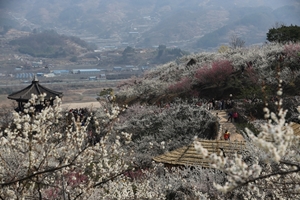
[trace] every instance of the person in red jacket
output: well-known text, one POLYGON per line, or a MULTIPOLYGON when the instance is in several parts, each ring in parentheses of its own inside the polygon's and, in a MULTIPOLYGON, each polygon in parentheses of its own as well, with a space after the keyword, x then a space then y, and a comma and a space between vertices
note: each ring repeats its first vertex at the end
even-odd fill
POLYGON ((237 124, 238 120, 238 113, 235 111, 232 116, 234 120, 234 122, 236 122, 237 124))
POLYGON ((230 134, 228 130, 226 130, 224 134, 224 140, 230 140, 230 134))

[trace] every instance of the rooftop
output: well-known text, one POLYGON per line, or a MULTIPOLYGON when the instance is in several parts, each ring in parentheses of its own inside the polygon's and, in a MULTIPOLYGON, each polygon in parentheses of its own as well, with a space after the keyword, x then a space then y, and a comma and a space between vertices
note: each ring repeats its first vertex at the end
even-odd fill
POLYGON ((64 96, 62 92, 58 92, 47 88, 39 84, 39 81, 36 76, 35 76, 32 81, 31 85, 30 85, 25 88, 21 90, 8 95, 8 99, 10 99, 20 101, 27 101, 32 98, 31 97, 32 94, 39 95, 46 93, 46 97, 45 98, 46 100, 55 99, 56 96, 60 97, 64 96))

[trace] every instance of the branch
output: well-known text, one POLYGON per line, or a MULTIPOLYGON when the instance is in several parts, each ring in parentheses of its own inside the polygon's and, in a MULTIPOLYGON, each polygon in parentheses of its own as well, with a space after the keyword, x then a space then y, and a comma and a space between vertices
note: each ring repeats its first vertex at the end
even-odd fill
POLYGON ((72 166, 74 164, 72 163, 68 163, 70 164, 59 166, 61 167, 58 167, 46 170, 37 172, 35 173, 33 173, 25 177, 12 181, 4 183, 1 183, 0 186, 7 186, 15 183, 24 181, 28 179, 30 179, 38 175, 42 174, 56 171, 66 167, 72 166))
POLYGON ((63 165, 59 167, 54 168, 46 170, 33 173, 25 177, 12 181, 4 183, 0 183, 0 186, 7 186, 18 182, 22 182, 22 181, 30 179, 38 175, 42 174, 56 171, 70 166, 74 165, 74 162, 79 156, 80 155, 89 147, 87 145, 86 147, 81 150, 83 151, 78 152, 78 153, 69 164, 63 165))
MULTIPOLYGON (((38 175, 47 173, 56 171, 74 165, 75 160, 79 157, 78 156, 82 154, 89 146, 86 146, 82 151, 77 154, 69 164, 64 165, 57 167, 33 173, 25 177, 19 179, 4 183, 0 183, 0 186, 3 187, 17 183, 17 182, 28 181, 34 177, 38 176, 38 175)), ((133 169, 135 167, 132 167, 128 169, 121 172, 106 179, 101 182, 95 184, 91 187, 96 187, 100 185, 104 184, 111 180, 112 180, 117 177, 120 176, 126 172, 133 169)), ((80 192, 75 198, 76 199, 82 195, 83 193, 84 192, 80 192)), ((0 198, 1 200, 1 195, 0 198)))
POLYGON ((100 182, 93 185, 92 187, 96 187, 100 185, 104 184, 111 180, 113 180, 113 179, 118 177, 119 176, 123 175, 124 173, 129 171, 135 168, 136 167, 132 167, 130 168, 125 170, 119 173, 109 177, 109 178, 106 179, 100 182))
MULTIPOLYGON (((124 174, 124 173, 129 171, 135 168, 136 167, 132 167, 130 168, 125 170, 106 179, 100 182, 93 185, 92 187, 94 188, 101 185, 106 183, 109 182, 109 181, 114 179, 124 174)), ((82 192, 78 194, 74 199, 75 200, 83 194, 83 192, 82 192)))
POLYGON ((253 182, 254 182, 258 180, 264 179, 274 176, 281 175, 285 175, 298 172, 300 171, 300 167, 299 165, 295 163, 291 163, 287 161, 281 161, 280 163, 288 165, 297 167, 297 169, 289 171, 281 171, 269 174, 255 178, 251 179, 248 180, 231 189, 232 190, 234 190, 241 187, 253 182))

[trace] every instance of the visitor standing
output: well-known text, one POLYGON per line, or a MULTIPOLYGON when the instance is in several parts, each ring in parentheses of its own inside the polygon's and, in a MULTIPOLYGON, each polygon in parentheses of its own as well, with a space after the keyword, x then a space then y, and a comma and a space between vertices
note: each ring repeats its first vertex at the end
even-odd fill
POLYGON ((237 124, 238 120, 238 112, 236 110, 233 114, 234 123, 235 121, 237 124))
POLYGON ((230 122, 228 121, 232 122, 233 115, 232 111, 229 111, 228 115, 228 119, 227 122, 230 122))

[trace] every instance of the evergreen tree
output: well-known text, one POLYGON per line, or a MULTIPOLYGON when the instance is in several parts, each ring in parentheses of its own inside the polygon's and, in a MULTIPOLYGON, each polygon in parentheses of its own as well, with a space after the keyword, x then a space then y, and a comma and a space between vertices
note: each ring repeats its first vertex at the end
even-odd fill
POLYGON ((281 26, 277 28, 270 28, 267 34, 267 40, 271 42, 276 42, 283 43, 300 41, 300 27, 296 25, 287 26, 283 25, 281 25, 281 26))

